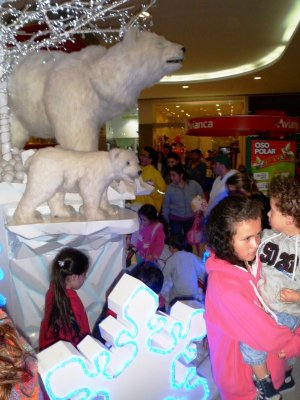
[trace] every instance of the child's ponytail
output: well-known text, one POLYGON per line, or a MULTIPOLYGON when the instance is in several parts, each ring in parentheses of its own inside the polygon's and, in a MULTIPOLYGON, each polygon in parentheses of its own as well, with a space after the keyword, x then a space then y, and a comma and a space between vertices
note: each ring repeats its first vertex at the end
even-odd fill
POLYGON ((84 273, 88 270, 89 262, 88 257, 80 251, 73 248, 65 248, 59 252, 53 261, 52 268, 52 280, 54 292, 52 305, 52 309, 50 315, 48 327, 53 329, 54 337, 58 337, 61 329, 66 336, 69 333, 74 334, 75 338, 80 336, 80 330, 79 325, 75 318, 68 295, 67 295, 65 286, 67 277, 73 275, 80 275, 84 273))

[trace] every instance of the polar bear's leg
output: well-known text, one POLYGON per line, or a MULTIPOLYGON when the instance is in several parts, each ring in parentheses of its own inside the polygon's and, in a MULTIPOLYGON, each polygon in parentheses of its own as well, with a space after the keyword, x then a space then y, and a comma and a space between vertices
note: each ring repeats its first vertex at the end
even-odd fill
POLYGON ((48 200, 48 204, 50 209, 51 215, 54 217, 58 217, 62 218, 69 217, 73 216, 75 213, 75 211, 73 207, 69 205, 66 205, 64 202, 65 193, 63 192, 57 192, 59 193, 55 193, 53 197, 52 197, 48 200))
POLYGON ((61 183, 61 177, 57 176, 52 181, 48 179, 48 175, 43 173, 48 170, 44 163, 40 163, 43 159, 39 160, 40 153, 36 153, 30 160, 29 171, 27 178, 27 182, 25 191, 20 201, 14 214, 14 221, 17 223, 40 222, 40 218, 35 211, 40 205, 48 201, 58 189, 61 183))
POLYGON ((37 223, 41 223, 42 222, 42 218, 41 214, 37 211, 35 210, 36 208, 35 204, 33 204, 29 199, 29 201, 25 198, 27 197, 22 197, 14 213, 13 218, 13 222, 17 224, 37 223))
POLYGON ((104 220, 107 218, 107 214, 101 210, 96 208, 90 208, 85 204, 83 205, 84 215, 87 220, 93 221, 100 220, 104 220))
POLYGON ((106 218, 106 213, 99 209, 100 198, 101 198, 104 188, 98 188, 91 184, 92 185, 81 185, 80 194, 83 200, 83 204, 82 207, 84 216, 88 220, 102 220, 106 218))
POLYGON ((58 124, 55 120, 53 124, 54 126, 55 136, 58 143, 65 148, 74 150, 83 151, 98 151, 98 130, 93 121, 91 121, 87 118, 80 118, 80 123, 82 127, 79 126, 79 121, 75 121, 73 117, 70 117, 73 123, 71 124, 69 123, 70 119, 64 120, 69 124, 66 126, 60 121, 58 124), (84 135, 81 133, 84 132, 84 135), (68 133, 66 136, 66 132, 68 133))
POLYGON ((19 120, 12 116, 10 126, 12 147, 16 147, 20 149, 23 149, 25 144, 27 141, 29 134, 28 136, 28 132, 22 125, 19 120))
POLYGON ((106 188, 103 193, 100 202, 99 207, 100 209, 105 211, 110 215, 117 215, 119 211, 119 207, 116 205, 111 205, 113 204, 109 203, 107 193, 107 188, 106 188))
POLYGON ((23 224, 36 223, 41 223, 42 221, 42 217, 41 215, 38 211, 26 208, 21 205, 17 207, 13 216, 13 223, 21 225, 23 224))

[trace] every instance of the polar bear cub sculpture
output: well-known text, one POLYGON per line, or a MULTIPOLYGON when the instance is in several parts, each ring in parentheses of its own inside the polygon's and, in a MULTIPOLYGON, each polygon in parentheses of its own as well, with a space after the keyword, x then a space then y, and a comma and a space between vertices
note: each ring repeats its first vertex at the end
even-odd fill
POLYGON ((132 27, 125 35, 122 41, 107 49, 100 46, 88 46, 80 51, 69 54, 57 51, 42 51, 28 55, 16 66, 9 80, 8 98, 12 115, 11 122, 12 145, 22 149, 29 135, 44 138, 55 138, 58 143, 67 149, 86 151, 96 151, 98 147, 98 139, 101 126, 108 121, 134 106, 141 90, 158 82, 162 77, 175 71, 181 67, 184 55, 184 49, 182 45, 170 42, 163 37, 151 32, 140 32, 132 27))
POLYGON ((101 220, 107 218, 108 214, 115 214, 119 208, 108 203, 107 190, 113 180, 124 180, 132 182, 141 172, 137 156, 133 151, 122 149, 113 149, 108 152, 104 151, 92 152, 84 152, 65 150, 59 147, 48 147, 38 151, 28 159, 26 166, 28 170, 26 189, 15 211, 13 218, 14 223, 21 224, 41 222, 41 216, 36 212, 36 208, 46 201, 49 205, 51 216, 60 217, 71 217, 74 213, 74 209, 64 203, 65 192, 79 193, 83 200, 82 210, 86 220, 101 220))

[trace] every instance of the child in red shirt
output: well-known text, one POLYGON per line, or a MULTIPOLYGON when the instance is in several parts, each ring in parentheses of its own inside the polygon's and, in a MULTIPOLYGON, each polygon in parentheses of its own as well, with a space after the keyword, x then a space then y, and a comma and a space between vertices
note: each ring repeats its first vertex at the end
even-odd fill
POLYGON ((89 261, 87 256, 80 251, 73 248, 64 248, 58 253, 53 262, 52 267, 52 279, 49 290, 46 295, 44 319, 41 324, 39 341, 40 351, 60 340, 64 340, 70 342, 76 346, 90 331, 87 315, 83 305, 79 297, 76 292, 83 284, 89 267, 89 261))

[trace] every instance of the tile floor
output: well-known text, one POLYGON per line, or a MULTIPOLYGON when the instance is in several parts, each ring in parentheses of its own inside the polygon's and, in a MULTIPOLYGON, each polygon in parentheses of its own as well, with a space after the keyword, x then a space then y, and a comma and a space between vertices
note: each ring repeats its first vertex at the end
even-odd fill
POLYGON ((293 375, 296 385, 294 390, 290 392, 283 394, 283 399, 286 400, 300 400, 300 358, 298 358, 296 364, 294 368, 293 375))

